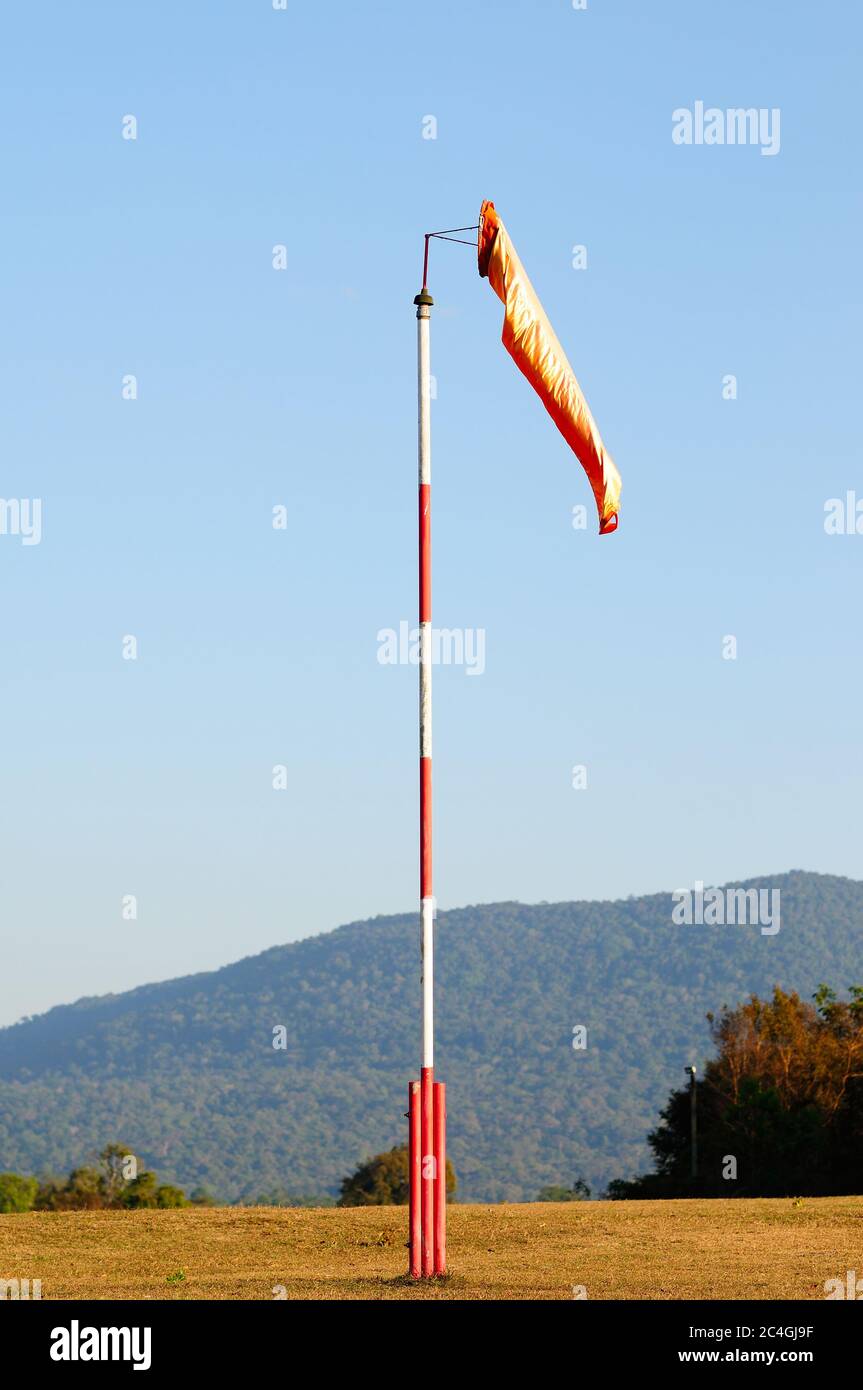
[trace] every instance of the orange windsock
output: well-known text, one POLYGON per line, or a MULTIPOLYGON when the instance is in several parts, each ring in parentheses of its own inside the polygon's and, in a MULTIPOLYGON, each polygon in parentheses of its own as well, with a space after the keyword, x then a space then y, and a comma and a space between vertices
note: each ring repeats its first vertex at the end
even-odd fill
POLYGON ((525 375, 585 470, 597 504, 601 535, 617 529, 621 478, 605 447, 577 380, 492 202, 486 200, 481 207, 478 246, 478 273, 487 279, 505 307, 502 341, 521 372, 525 375))

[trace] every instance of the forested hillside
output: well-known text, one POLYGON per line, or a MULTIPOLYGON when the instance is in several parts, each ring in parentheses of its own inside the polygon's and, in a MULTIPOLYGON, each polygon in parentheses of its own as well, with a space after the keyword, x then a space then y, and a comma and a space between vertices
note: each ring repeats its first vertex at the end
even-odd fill
MULTIPOLYGON (((296 1195, 331 1193, 362 1157, 404 1140, 407 1087, 418 1061, 418 920, 412 915, 364 921, 203 974, 66 1006, 0 1031, 0 1169, 29 1173, 64 1172, 115 1139, 127 1145, 162 1178, 188 1189, 204 1184, 223 1200, 250 1199, 274 1190, 296 1195), (286 1028, 286 1050, 273 1050, 274 1028, 286 1028)), ((841 991, 863 979, 863 883, 799 872, 757 881, 781 890, 781 931, 763 936, 757 926, 678 926, 671 922, 671 893, 607 903, 495 904, 442 913, 438 919, 438 1075, 448 1083, 450 1149, 462 1200, 532 1200, 542 1186, 582 1178, 596 1191, 649 1165, 645 1137, 688 1061, 702 1061, 710 1047, 705 1013, 780 984, 809 998, 823 979, 841 991), (587 1027, 587 1050, 573 1050, 573 1028, 587 1027)))

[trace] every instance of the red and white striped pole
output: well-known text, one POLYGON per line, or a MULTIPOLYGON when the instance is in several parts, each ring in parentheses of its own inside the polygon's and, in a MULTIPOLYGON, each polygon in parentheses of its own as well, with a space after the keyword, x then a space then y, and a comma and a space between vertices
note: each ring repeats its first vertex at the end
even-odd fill
MULTIPOLYGON (((418 462, 419 466, 418 513, 420 654, 419 669, 420 834, 420 912, 422 979, 422 1037, 419 1106, 420 1163, 412 1149, 409 1156, 411 1190, 410 1273, 428 1277, 445 1272, 445 1213, 441 1209, 437 1172, 441 1157, 434 1141, 444 1134, 440 1114, 436 1125, 434 1073, 434 903, 432 881, 432 738, 431 693, 432 637, 431 629, 430 368, 430 310, 434 302, 426 286, 424 273, 423 290, 416 296, 418 337, 418 462), (421 1247, 415 1248, 418 1233, 421 1247)), ((411 1141, 415 1142, 416 1125, 410 1125, 411 1141)), ((445 1195, 445 1155, 443 1179, 445 1195)))

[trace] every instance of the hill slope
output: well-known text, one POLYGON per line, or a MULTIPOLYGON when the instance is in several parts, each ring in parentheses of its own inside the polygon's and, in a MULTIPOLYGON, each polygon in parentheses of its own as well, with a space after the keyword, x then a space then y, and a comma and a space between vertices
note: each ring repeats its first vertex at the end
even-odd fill
MULTIPOLYGON (((361 1157, 405 1139, 406 1083, 416 1071, 418 1044, 417 921, 414 915, 374 919, 248 958, 221 970, 66 1006, 0 1031, 0 1170, 65 1171, 111 1139, 126 1143, 165 1180, 209 1185, 222 1199, 251 1198, 277 1187, 295 1194, 330 1192, 361 1157), (287 1051, 273 1051, 273 1028, 287 1027, 287 1051)), ((530 1200, 544 1183, 586 1178, 596 1192, 612 1177, 630 1175, 648 1162, 643 1138, 687 1061, 702 1059, 708 1045, 705 1012, 780 983, 808 997, 825 978, 840 990, 863 979, 863 882, 796 872, 757 881, 781 889, 782 931, 770 938, 751 927, 673 926, 669 893, 608 903, 479 906, 441 914, 438 920, 438 1074, 448 1082, 450 1146, 462 1200, 530 1200), (572 1050, 572 1029, 587 1026, 588 1050, 572 1050)))

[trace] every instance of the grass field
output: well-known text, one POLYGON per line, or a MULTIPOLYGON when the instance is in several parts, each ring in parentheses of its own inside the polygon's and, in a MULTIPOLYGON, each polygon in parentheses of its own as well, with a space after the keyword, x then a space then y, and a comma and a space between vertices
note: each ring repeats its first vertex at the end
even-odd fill
POLYGON ((42 1279, 42 1299, 219 1299, 272 1300, 279 1285, 288 1299, 572 1299, 574 1286, 583 1286, 591 1299, 824 1299, 824 1281, 863 1267, 863 1198, 804 1199, 798 1206, 788 1199, 454 1206, 449 1211, 450 1276, 423 1287, 405 1280, 406 1209, 192 1209, 169 1211, 42 1213, 0 1216, 0 1278, 42 1279))

